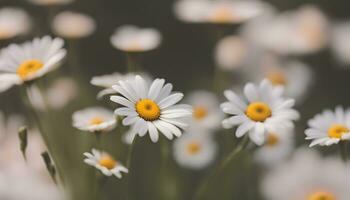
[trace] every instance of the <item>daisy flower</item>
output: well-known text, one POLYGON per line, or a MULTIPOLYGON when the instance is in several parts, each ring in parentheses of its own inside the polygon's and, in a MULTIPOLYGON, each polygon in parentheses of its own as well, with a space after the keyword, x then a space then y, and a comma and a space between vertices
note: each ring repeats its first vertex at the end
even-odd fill
POLYGON ((89 36, 90 35, 94 32, 96 28, 96 24, 94 20, 94 19, 87 15, 80 13, 68 11, 64 11, 55 16, 54 21, 53 19, 52 27, 55 33, 59 36, 65 38, 73 39, 77 39, 89 36))
POLYGON ((93 148, 91 153, 87 152, 83 155, 87 158, 83 161, 87 164, 93 166, 97 169, 101 171, 104 175, 108 176, 112 176, 113 175, 120 179, 121 177, 122 179, 122 173, 128 173, 128 169, 122 165, 119 161, 115 160, 112 156, 105 152, 102 152, 95 149, 94 150, 93 148))
POLYGON ((322 113, 318 114, 313 118, 308 121, 309 128, 305 132, 307 140, 312 140, 310 147, 317 145, 326 146, 330 146, 330 145, 339 143, 341 141, 350 140, 350 110, 344 110, 341 106, 336 107, 334 112, 328 109, 323 111, 322 113))
POLYGON ((281 129, 276 132, 268 132, 266 135, 265 142, 263 146, 262 146, 256 151, 254 156, 256 161, 266 166, 272 166, 283 161, 290 155, 293 150, 294 145, 293 130, 283 129, 281 129))
POLYGON ((305 148, 297 150, 290 161, 282 163, 270 171, 263 180, 261 189, 266 199, 273 200, 293 200, 297 199, 308 200, 347 200, 349 197, 349 191, 348 186, 350 183, 347 168, 338 158, 323 158, 315 152, 309 149, 303 149, 305 148))
POLYGON ((186 97, 186 102, 193 107, 193 114, 191 126, 192 128, 197 127, 195 128, 208 129, 215 129, 219 127, 224 117, 223 113, 221 112, 220 107, 219 101, 216 96, 216 95, 208 91, 203 91, 199 90, 193 92, 186 97))
POLYGON ((206 167, 214 161, 217 153, 217 145, 213 139, 209 137, 207 133, 197 133, 193 134, 192 132, 186 132, 179 138, 174 141, 173 148, 173 152, 175 161, 181 166, 185 168, 194 169, 202 169, 206 167))
POLYGON ((129 52, 141 52, 148 51, 152 50, 156 48, 160 45, 162 37, 160 32, 158 30, 151 28, 139 28, 135 26, 131 25, 125 25, 123 26, 118 28, 115 32, 111 37, 111 42, 114 47, 122 51, 129 52))
POLYGON ((222 104, 221 107, 224 112, 233 116, 224 120, 223 123, 224 128, 231 128, 238 125, 236 132, 236 137, 241 137, 248 133, 251 140, 258 145, 262 145, 264 143, 267 131, 274 131, 279 128, 290 128, 294 126, 292 121, 298 119, 299 115, 297 111, 292 108, 294 105, 294 99, 283 98, 283 88, 277 87, 273 87, 271 83, 267 80, 264 80, 257 86, 251 83, 246 84, 244 88, 244 94, 247 100, 242 100, 232 91, 225 91, 224 94, 229 101, 222 104))
POLYGON ((181 0, 176 3, 174 7, 174 11, 177 17, 181 20, 186 22, 195 23, 203 23, 226 24, 231 24, 240 23, 258 16, 270 8, 267 4, 260 1, 253 0, 243 1, 239 0, 235 1, 223 0, 214 1, 208 0, 181 0))
POLYGON ((71 3, 75 1, 73 0, 27 0, 30 2, 37 5, 43 6, 47 6, 62 5, 70 4, 71 3))
POLYGON ((350 22, 344 22, 339 24, 338 24, 333 28, 331 40, 331 46, 334 54, 337 59, 341 62, 345 64, 350 64, 350 48, 348 44, 349 44, 350 26, 350 22))
POLYGON ((85 131, 96 133, 101 132, 107 132, 115 128, 117 121, 116 123, 116 118, 114 114, 110 110, 100 107, 90 107, 92 108, 88 108, 78 111, 72 114, 73 126, 76 128, 80 130, 85 131))
POLYGON ((169 83, 165 84, 165 79, 156 79, 149 85, 142 77, 136 76, 134 80, 118 81, 120 82, 112 87, 122 96, 111 96, 110 100, 123 106, 115 110, 115 113, 119 116, 126 116, 123 120, 123 125, 128 126, 128 125, 132 126, 132 132, 142 137, 148 132, 150 137, 153 142, 157 142, 159 137, 159 131, 170 140, 173 139, 173 135, 178 137, 182 134, 180 129, 177 127, 184 128, 189 125, 184 121, 192 115, 192 109, 187 105, 176 105, 183 97, 183 93, 171 93, 173 86, 169 83))
POLYGON ((29 16, 24 10, 16 8, 9 7, 5 7, 5 8, 0 9, 0 40, 8 39, 21 35, 25 34, 29 31, 31 22, 29 16))
POLYGON ((32 42, 27 42, 21 45, 13 44, 1 50, 0 55, 0 92, 4 91, 8 89, 14 85, 20 85, 26 82, 39 78, 49 72, 57 68, 60 64, 66 55, 66 51, 63 47, 64 43, 62 39, 57 38, 53 39, 50 36, 46 36, 42 38, 35 38, 32 42))

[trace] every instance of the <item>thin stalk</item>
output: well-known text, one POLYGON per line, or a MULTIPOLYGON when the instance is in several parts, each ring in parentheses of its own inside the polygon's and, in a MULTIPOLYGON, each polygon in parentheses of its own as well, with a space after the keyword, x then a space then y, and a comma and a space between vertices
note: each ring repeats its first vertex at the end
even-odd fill
POLYGON ((136 55, 133 53, 128 52, 126 53, 127 63, 127 71, 129 72, 133 72, 140 71, 140 65, 137 59, 137 55, 136 55))
POLYGON ((339 144, 339 148, 342 160, 345 162, 349 161, 348 160, 349 154, 348 147, 348 143, 344 141, 341 141, 339 144))

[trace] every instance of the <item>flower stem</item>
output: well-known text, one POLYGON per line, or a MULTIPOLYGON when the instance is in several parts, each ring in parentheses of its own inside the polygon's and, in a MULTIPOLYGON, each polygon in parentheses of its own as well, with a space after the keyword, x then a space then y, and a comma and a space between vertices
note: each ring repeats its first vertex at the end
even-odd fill
POLYGON ((342 160, 345 162, 349 161, 348 160, 348 155, 349 157, 348 153, 349 155, 348 148, 348 143, 344 141, 341 141, 339 144, 339 148, 342 160))

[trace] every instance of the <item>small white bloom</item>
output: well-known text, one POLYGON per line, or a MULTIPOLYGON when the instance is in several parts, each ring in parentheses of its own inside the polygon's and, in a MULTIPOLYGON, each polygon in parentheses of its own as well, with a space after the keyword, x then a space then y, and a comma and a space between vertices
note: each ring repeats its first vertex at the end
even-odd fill
POLYGON ((105 152, 102 152, 95 149, 92 149, 92 153, 87 152, 83 155, 87 158, 83 161, 87 164, 93 166, 99 170, 105 175, 107 176, 111 176, 113 175, 120 179, 121 177, 122 179, 122 173, 128 173, 128 169, 122 165, 119 161, 115 160, 112 156, 105 152))
POLYGON ((216 61, 221 69, 231 71, 243 66, 248 56, 248 45, 246 41, 242 38, 238 36, 227 36, 219 41, 216 47, 215 55, 216 61))
POLYGON ((256 160, 266 166, 272 166, 283 161, 290 155, 293 150, 294 144, 294 138, 292 134, 294 134, 295 133, 291 130, 286 129, 282 129, 275 132, 268 132, 266 135, 265 144, 256 151, 254 156, 256 160))
POLYGON ((214 1, 208 0, 179 0, 174 7, 174 11, 178 18, 183 21, 187 22, 196 23, 204 23, 225 24, 229 24, 240 23, 258 16, 260 15, 270 8, 267 4, 260 1, 254 0, 243 1, 239 0, 235 1, 223 0, 214 1))
POLYGON ((223 120, 224 116, 220 109, 220 106, 219 101, 215 94, 211 93, 212 92, 199 90, 193 92, 186 97, 186 102, 193 107, 193 114, 191 126, 193 128, 208 129, 210 130, 218 128, 221 124, 222 119, 223 120))
POLYGON ((174 141, 173 148, 174 157, 176 162, 181 166, 185 168, 196 169, 201 169, 206 167, 214 161, 217 151, 217 145, 214 140, 210 137, 208 133, 198 133, 186 132, 179 138, 174 141))
POLYGON ((29 15, 23 10, 21 9, 9 7, 5 7, 5 8, 0 9, 0 40, 13 38, 14 37, 25 34, 30 30, 31 23, 29 15))
POLYGON ((114 47, 120 50, 128 52, 142 52, 152 50, 156 48, 160 45, 162 37, 160 32, 158 30, 151 28, 139 28, 135 26, 129 25, 125 25, 123 26, 118 28, 115 32, 111 37, 111 42, 114 47))
POLYGON ((334 158, 327 158, 325 159, 312 150, 303 148, 298 150, 294 155, 290 161, 282 163, 270 171, 263 180, 261 189, 266 199, 273 200, 294 200, 298 199, 303 200, 347 200, 349 197, 349 191, 348 186, 350 182, 346 166, 340 159, 334 158))
POLYGON ((55 17, 53 21, 52 27, 55 33, 59 36, 64 38, 75 39, 86 37, 90 35, 94 32, 96 28, 96 24, 93 18, 85 14, 74 12, 68 11, 64 11, 55 16, 55 17))
POLYGON ((100 107, 90 107, 92 108, 87 108, 83 110, 77 111, 72 115, 73 125, 74 127, 83 131, 94 132, 106 132, 112 130, 116 125, 116 118, 114 114, 110 110, 100 107))
POLYGON ((14 85, 20 85, 25 82, 34 80, 57 68, 60 64, 66 55, 66 51, 63 47, 64 43, 62 39, 57 38, 53 39, 48 36, 41 38, 35 38, 32 42, 27 42, 21 45, 13 44, 1 50, 0 55, 0 93, 8 89, 14 85))
POLYGON ((221 107, 224 112, 233 116, 224 120, 223 123, 224 128, 231 128, 238 125, 236 132, 236 137, 241 137, 248 132, 250 139, 258 145, 262 145, 264 143, 267 132, 274 132, 280 128, 292 128, 294 126, 292 121, 298 119, 299 115, 297 111, 292 108, 294 105, 294 99, 283 98, 283 88, 279 87, 273 87, 271 83, 267 80, 264 80, 257 86, 251 83, 246 84, 244 88, 244 94, 247 100, 242 100, 232 91, 225 91, 224 94, 229 101, 222 104, 221 107))
POLYGON ((30 2, 37 5, 46 6, 60 5, 64 5, 69 4, 75 1, 76 0, 27 0, 30 2))
POLYGON ((333 29, 332 33, 331 44, 332 49, 334 54, 339 61, 345 64, 350 64, 350 46, 348 45, 350 41, 350 36, 349 38, 350 32, 350 22, 345 22, 343 23, 337 24, 333 29))
POLYGON ((118 116, 126 116, 123 120, 123 125, 132 127, 131 132, 137 134, 142 137, 148 132, 150 137, 153 142, 157 142, 159 137, 159 131, 170 140, 173 139, 173 135, 178 137, 182 134, 180 129, 177 127, 184 128, 189 125, 184 121, 192 115, 192 109, 187 105, 176 105, 183 97, 183 93, 171 93, 173 86, 169 83, 165 84, 165 79, 156 79, 149 85, 141 76, 135 76, 134 80, 118 81, 120 82, 112 87, 122 96, 111 96, 111 101, 115 102, 123 106, 123 107, 116 109, 115 112, 118 116))
POLYGON ((344 140, 350 140, 350 110, 344 110, 341 106, 337 106, 334 112, 328 109, 323 111, 322 113, 318 114, 313 118, 308 121, 309 128, 305 131, 307 141, 308 140, 312 140, 310 147, 317 145, 325 146, 329 146, 333 144, 336 144, 344 140))

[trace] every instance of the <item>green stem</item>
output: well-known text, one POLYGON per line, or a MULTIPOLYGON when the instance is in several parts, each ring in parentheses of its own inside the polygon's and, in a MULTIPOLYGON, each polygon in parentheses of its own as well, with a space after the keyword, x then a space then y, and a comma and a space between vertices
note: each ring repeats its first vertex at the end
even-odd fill
POLYGON ((140 66, 137 59, 137 55, 136 55, 133 53, 128 52, 126 53, 127 63, 127 71, 129 72, 133 72, 140 71, 140 66))
POLYGON ((341 141, 339 144, 339 148, 342 160, 345 162, 349 161, 348 160, 349 153, 348 150, 348 143, 344 141, 341 141))

